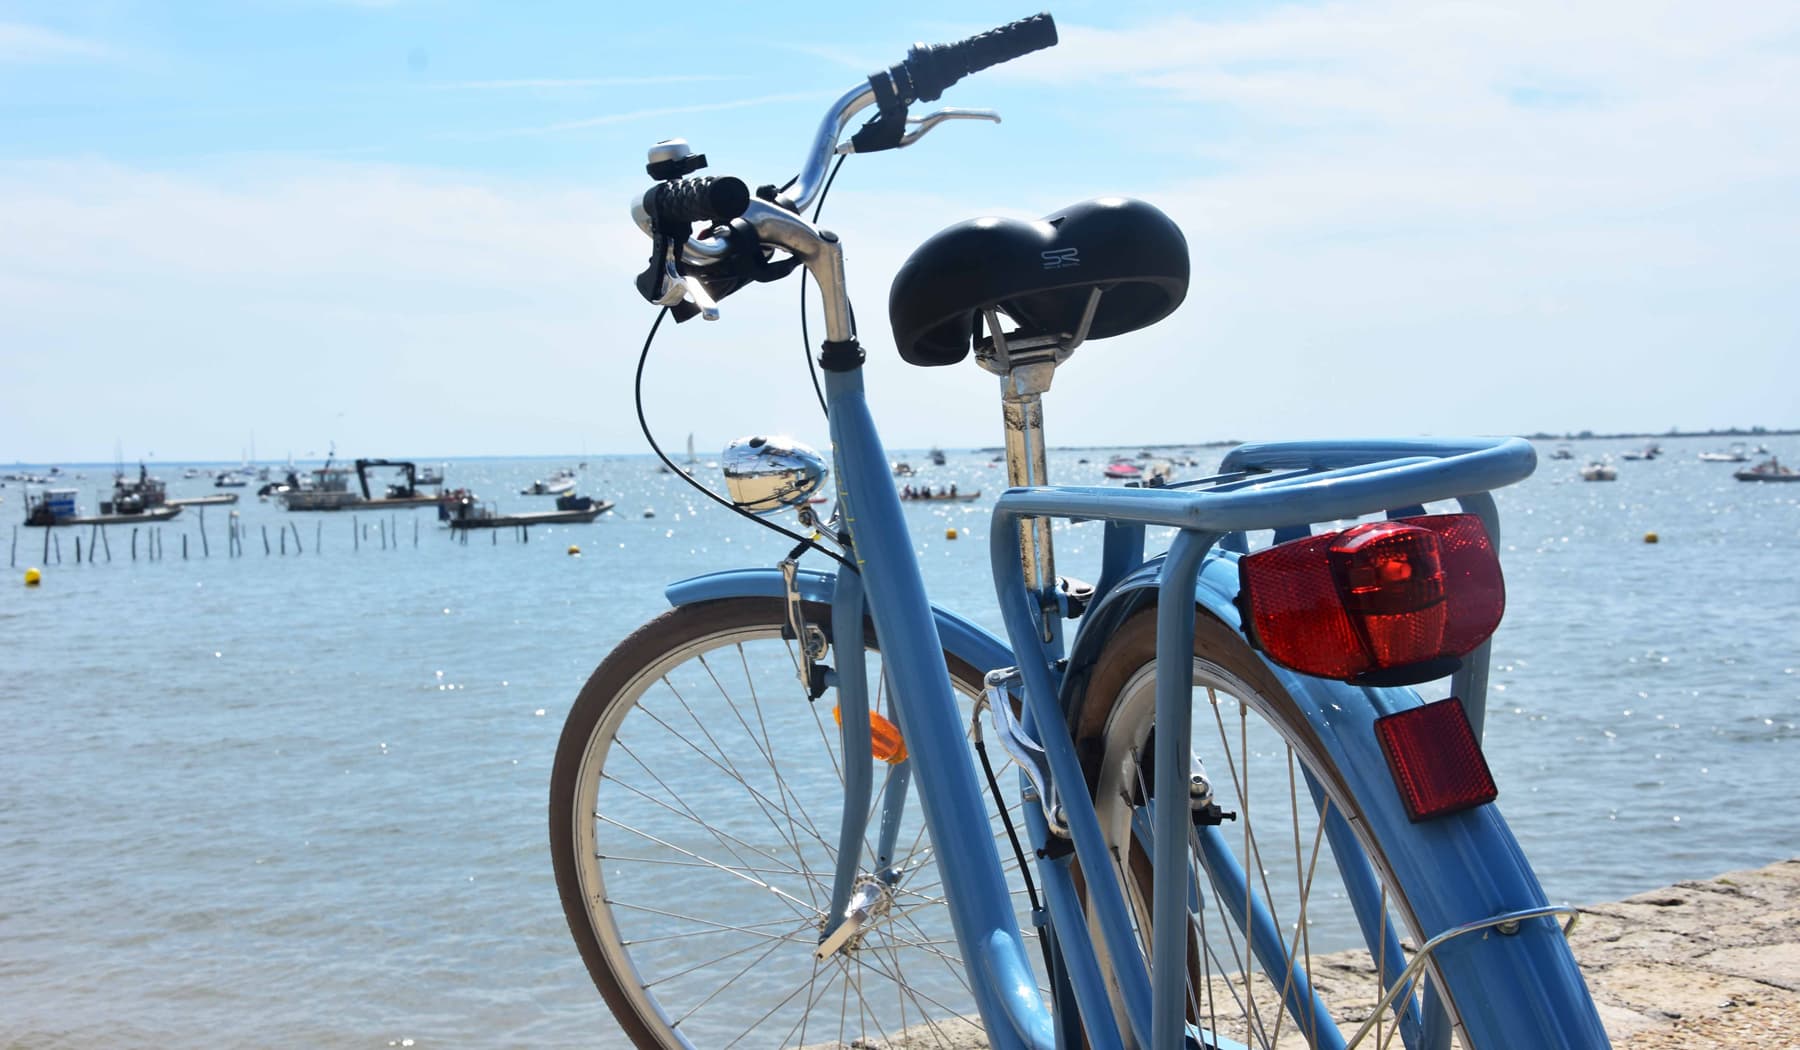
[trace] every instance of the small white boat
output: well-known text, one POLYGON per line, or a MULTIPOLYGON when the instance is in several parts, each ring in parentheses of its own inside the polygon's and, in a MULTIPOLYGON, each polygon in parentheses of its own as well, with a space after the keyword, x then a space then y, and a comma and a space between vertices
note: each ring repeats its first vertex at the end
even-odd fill
POLYGON ((1615 481, 1617 477, 1617 470, 1611 464, 1599 461, 1595 461, 1582 468, 1580 474, 1583 481, 1615 481))
POLYGON ((1699 460, 1707 462, 1749 462, 1749 456, 1743 442, 1733 442, 1728 450, 1703 452, 1698 454, 1699 460))
POLYGON ((562 469, 552 474, 549 478, 535 481, 528 487, 520 491, 524 495, 542 495, 559 496, 572 493, 577 483, 577 478, 573 471, 562 469))

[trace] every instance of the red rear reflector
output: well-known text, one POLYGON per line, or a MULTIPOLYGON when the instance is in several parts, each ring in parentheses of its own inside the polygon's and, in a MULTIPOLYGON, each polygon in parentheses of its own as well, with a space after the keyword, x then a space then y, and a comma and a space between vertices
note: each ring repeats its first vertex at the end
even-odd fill
POLYGON ((1373 725, 1411 820, 1417 822, 1465 810, 1491 802, 1498 796, 1496 785, 1459 699, 1453 698, 1380 717, 1373 725))
POLYGON ((1441 676, 1494 632, 1504 611, 1504 586, 1497 557, 1479 519, 1472 515, 1433 515, 1362 524, 1343 531, 1291 541, 1240 559, 1241 591, 1250 635, 1275 662, 1304 673, 1343 680, 1364 679, 1373 684, 1404 684, 1441 676))

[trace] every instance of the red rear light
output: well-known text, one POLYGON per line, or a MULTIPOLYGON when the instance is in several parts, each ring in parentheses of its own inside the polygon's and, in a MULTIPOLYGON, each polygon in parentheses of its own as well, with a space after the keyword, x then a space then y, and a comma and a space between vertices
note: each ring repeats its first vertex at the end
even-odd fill
POLYGON ((1497 797, 1497 789, 1460 700, 1453 698, 1378 718, 1373 725, 1410 818, 1416 822, 1456 812, 1491 802, 1497 797))
POLYGON ((1493 633, 1504 611, 1504 586, 1496 554, 1479 519, 1472 515, 1435 515, 1369 523, 1276 546, 1240 559, 1240 581, 1247 633, 1275 662, 1307 674, 1370 684, 1405 684, 1443 676, 1493 633))

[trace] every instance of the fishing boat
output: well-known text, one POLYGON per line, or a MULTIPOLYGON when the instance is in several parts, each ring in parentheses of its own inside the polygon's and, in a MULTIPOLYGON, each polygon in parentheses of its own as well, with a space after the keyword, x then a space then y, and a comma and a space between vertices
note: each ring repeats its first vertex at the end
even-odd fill
MULTIPOLYGON (((356 459, 354 466, 361 498, 359 505, 372 508, 413 507, 439 505, 449 497, 441 493, 424 493, 419 491, 421 485, 418 468, 410 461, 379 459, 356 459), (387 484, 381 496, 375 496, 372 490, 369 471, 376 468, 391 469, 398 472, 398 479, 387 484)), ((442 486, 441 474, 436 484, 442 486)))
POLYGON ((1143 473, 1142 469, 1129 459, 1120 457, 1112 460, 1104 467, 1102 472, 1104 477, 1115 479, 1139 479, 1143 473))
POLYGON ((326 464, 312 471, 310 482, 302 482, 293 471, 289 473, 287 490, 278 495, 288 511, 326 511, 341 510, 361 504, 365 499, 349 487, 353 470, 332 465, 332 458, 328 456, 326 464))
POLYGON ((1753 467, 1735 471, 1733 475, 1736 480, 1750 482, 1800 482, 1800 472, 1791 467, 1779 463, 1777 458, 1773 456, 1753 467))
POLYGON ((1617 469, 1607 462, 1595 461, 1580 469, 1580 477, 1585 481, 1615 481, 1617 477, 1617 469))
POLYGON ((25 525, 30 526, 72 526, 139 523, 164 521, 175 517, 181 513, 182 507, 163 504, 129 510, 118 510, 113 502, 102 502, 102 513, 95 515, 81 515, 77 501, 78 490, 71 488, 47 489, 35 497, 28 492, 25 525))
POLYGON ((614 506, 613 502, 568 494, 558 497, 555 510, 504 514, 483 503, 471 494, 466 494, 457 500, 440 504, 439 516, 454 530, 464 530, 542 524, 591 522, 614 506))

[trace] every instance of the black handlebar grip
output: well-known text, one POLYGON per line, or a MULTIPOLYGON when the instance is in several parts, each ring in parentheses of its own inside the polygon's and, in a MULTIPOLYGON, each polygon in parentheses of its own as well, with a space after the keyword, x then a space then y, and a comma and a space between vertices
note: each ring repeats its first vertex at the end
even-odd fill
POLYGON ((909 83, 895 85, 900 95, 908 101, 934 101, 950 86, 970 74, 1056 44, 1059 40, 1051 14, 1041 13, 949 45, 915 45, 896 72, 903 72, 909 83))
POLYGON ((660 225, 671 226, 696 222, 727 223, 743 215, 750 201, 750 191, 742 180, 729 176, 714 177, 708 176, 662 183, 650 191, 651 199, 646 200, 647 209, 660 225))

